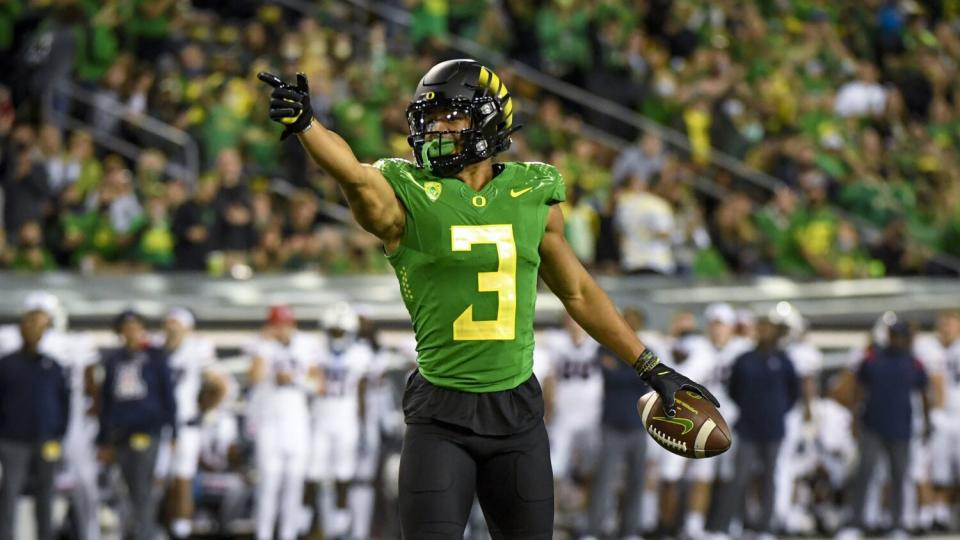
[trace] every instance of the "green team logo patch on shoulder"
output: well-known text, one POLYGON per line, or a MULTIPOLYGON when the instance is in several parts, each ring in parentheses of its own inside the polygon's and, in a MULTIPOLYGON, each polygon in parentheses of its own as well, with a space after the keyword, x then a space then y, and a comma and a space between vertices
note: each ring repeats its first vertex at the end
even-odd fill
POLYGON ((429 181, 424 183, 423 187, 426 194, 428 198, 432 201, 436 201, 440 197, 442 190, 442 183, 434 181, 429 181))

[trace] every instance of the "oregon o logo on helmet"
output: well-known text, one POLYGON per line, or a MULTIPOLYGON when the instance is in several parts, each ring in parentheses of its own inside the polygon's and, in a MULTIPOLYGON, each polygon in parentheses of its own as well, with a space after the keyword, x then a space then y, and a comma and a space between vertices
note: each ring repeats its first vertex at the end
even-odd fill
MULTIPOLYGON (((513 104, 505 84, 497 75, 474 60, 465 58, 441 62, 432 67, 421 79, 414 93, 415 98, 408 106, 406 112, 410 132, 407 141, 413 151, 418 166, 430 170, 435 176, 452 178, 467 166, 480 162, 509 149, 511 143, 510 136, 519 126, 513 126, 513 104), (435 115, 448 109, 453 110, 469 118, 470 124, 459 130, 463 145, 448 152, 433 152, 428 137, 428 131, 434 125, 435 115)), ((474 207, 482 207, 487 201, 478 199, 474 201, 474 207)))

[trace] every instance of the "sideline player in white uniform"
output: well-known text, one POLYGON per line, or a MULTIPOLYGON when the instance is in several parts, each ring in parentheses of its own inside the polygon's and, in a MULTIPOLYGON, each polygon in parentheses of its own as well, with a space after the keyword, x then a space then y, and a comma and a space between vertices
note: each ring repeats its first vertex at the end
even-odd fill
MULTIPOLYGON (((707 324, 706 333, 709 344, 715 355, 715 366, 713 375, 706 384, 707 389, 719 400, 724 418, 730 426, 734 426, 739 415, 739 410, 726 391, 729 374, 737 357, 753 348, 754 344, 749 338, 736 335, 737 315, 733 307, 726 303, 715 303, 707 306, 703 315, 707 324)), ((719 505, 710 505, 711 487, 710 482, 696 482, 692 490, 690 512, 687 517, 686 528, 691 535, 702 535, 705 513, 708 508, 712 510, 711 517, 716 518, 715 512, 719 505)), ((714 478, 713 493, 724 493, 724 484, 731 480, 734 472, 735 447, 716 458, 705 461, 714 469, 714 478)), ((732 445, 736 445, 735 437, 732 445)))
POLYGON ((769 313, 768 318, 780 327, 782 333, 781 346, 790 358, 801 381, 801 398, 785 419, 785 434, 777 464, 775 482, 775 510, 777 521, 788 531, 804 532, 814 527, 813 519, 797 500, 800 488, 798 480, 813 473, 817 463, 816 445, 817 429, 813 412, 814 403, 819 395, 819 378, 823 362, 822 352, 807 339, 807 323, 800 312, 788 302, 779 302, 769 313))
MULTIPOLYGON (((710 487, 715 475, 715 465, 711 459, 691 460, 671 453, 657 446, 659 454, 658 470, 660 479, 660 529, 668 534, 677 529, 680 507, 680 482, 686 480, 692 484, 688 494, 687 517, 683 526, 684 534, 691 538, 700 538, 703 534, 704 516, 710 502, 710 487)), ((675 364, 681 366, 685 373, 694 373, 698 380, 710 381, 715 374, 717 363, 716 353, 709 341, 702 336, 688 333, 682 333, 675 337, 671 352, 675 364)))
MULTIPOLYGON (((691 312, 681 311, 674 314, 669 329, 669 336, 648 327, 646 314, 641 308, 629 307, 623 311, 624 318, 635 331, 642 342, 660 357, 662 361, 670 365, 674 363, 672 345, 675 336, 687 331, 696 332, 696 318, 691 312)), ((645 454, 644 467, 644 490, 642 495, 640 524, 642 530, 652 530, 657 528, 660 517, 659 511, 661 499, 659 464, 664 455, 669 454, 657 445, 649 445, 645 454)))
POLYGON ((720 395, 714 394, 721 403, 724 413, 724 417, 731 426, 739 415, 736 406, 726 393, 726 384, 735 359, 753 348, 753 342, 748 338, 736 335, 737 314, 729 304, 723 303, 716 303, 708 306, 703 314, 707 324, 706 333, 707 339, 714 351, 716 364, 708 388, 711 392, 718 391, 720 395))
POLYGON ((251 364, 249 379, 252 389, 247 416, 255 444, 256 461, 259 478, 257 490, 256 527, 257 540, 272 540, 279 513, 279 539, 292 540, 297 537, 301 519, 303 490, 309 455, 310 425, 308 400, 318 390, 318 368, 319 344, 314 336, 298 331, 292 308, 284 305, 277 305, 270 308, 263 335, 250 347, 251 364))
POLYGON ((360 318, 350 304, 338 303, 325 310, 320 323, 325 332, 325 346, 320 354, 321 392, 312 406, 313 429, 312 452, 307 479, 319 487, 323 527, 329 537, 342 534, 351 520, 348 504, 349 487, 357 472, 361 425, 365 424, 366 404, 365 389, 374 358, 372 349, 368 343, 357 339, 360 318))
MULTIPOLYGON (((928 383, 927 391, 911 396, 913 419, 913 430, 910 442, 910 453, 904 500, 904 524, 908 529, 922 533, 930 530, 934 522, 935 492, 932 480, 932 470, 931 437, 934 431, 930 419, 930 408, 932 392, 928 383)), ((915 336, 911 348, 914 359, 922 365, 929 379, 939 379, 938 384, 942 385, 945 359, 937 350, 924 349, 922 345, 918 348, 915 336)), ((915 327, 912 334, 917 334, 915 327)))
POLYGON ((829 397, 825 397, 813 401, 812 412, 817 431, 816 436, 815 476, 820 474, 826 480, 826 484, 821 483, 811 496, 813 511, 816 519, 828 530, 835 530, 843 524, 844 509, 837 504, 847 485, 851 475, 854 471, 858 452, 857 443, 854 437, 854 416, 848 408, 839 402, 829 397))
POLYGON ((585 451, 589 442, 598 440, 603 390, 603 380, 597 357, 599 346, 571 317, 565 316, 563 323, 564 328, 546 332, 539 341, 548 367, 543 386, 550 441, 551 461, 556 482, 562 486, 570 481, 574 456, 580 451, 585 451))
POLYGON ((224 471, 230 466, 231 450, 240 438, 238 419, 233 407, 238 397, 239 391, 237 381, 227 372, 216 367, 209 371, 214 377, 205 377, 200 390, 198 401, 203 412, 200 427, 199 462, 206 469, 212 471, 224 471))
MULTIPOLYGON (((753 348, 754 344, 750 339, 736 334, 737 314, 733 307, 726 303, 715 303, 707 306, 704 312, 706 324, 706 337, 714 356, 715 365, 712 376, 706 386, 716 396, 720 403, 724 418, 730 426, 734 425, 739 415, 738 407, 727 394, 726 387, 730 371, 736 358, 753 348)), ((687 522, 688 530, 695 534, 701 534, 703 520, 702 515, 710 505, 710 484, 697 482, 694 486, 690 514, 687 522)), ((718 484, 729 481, 733 474, 733 461, 736 451, 728 451, 719 457, 709 461, 714 470, 714 478, 718 484)), ((745 315, 740 317, 746 319, 745 315)))
POLYGON ((202 412, 199 406, 199 394, 206 372, 214 363, 216 359, 213 343, 194 333, 195 319, 191 312, 184 308, 174 308, 167 315, 164 322, 164 347, 169 354, 169 362, 174 377, 178 427, 176 443, 173 452, 169 475, 172 479, 170 496, 173 504, 170 528, 174 538, 188 538, 192 532, 192 519, 194 510, 192 482, 197 470, 200 447, 200 423, 202 412))
POLYGON ((929 445, 931 479, 933 483, 932 504, 932 515, 928 518, 936 529, 946 529, 950 524, 949 498, 952 490, 957 486, 960 475, 960 400, 960 310, 946 310, 938 315, 934 335, 918 336, 914 342, 914 354, 924 365, 930 377, 931 389, 931 404, 930 421, 934 430, 929 445))
POLYGON ((736 318, 735 335, 748 339, 752 342, 755 338, 756 332, 756 317, 754 313, 750 308, 742 307, 735 310, 736 318))
POLYGON ((382 444, 382 434, 387 428, 393 409, 393 398, 385 376, 386 371, 391 364, 397 362, 397 353, 385 348, 380 345, 375 324, 372 320, 361 315, 358 336, 359 340, 371 348, 373 361, 366 375, 364 416, 361 431, 355 479, 349 493, 349 505, 352 518, 351 539, 370 538, 376 495, 375 484, 380 463, 382 444))
MULTIPOLYGON (((96 417, 90 414, 90 401, 91 389, 86 383, 90 371, 99 359, 92 337, 85 334, 72 334, 67 332, 68 320, 67 312, 57 297, 45 291, 34 291, 27 296, 24 305, 24 312, 39 310, 46 312, 51 321, 51 326, 44 334, 39 346, 40 350, 60 363, 67 373, 71 393, 68 429, 63 442, 64 467, 71 486, 70 500, 77 523, 77 537, 81 540, 97 540, 101 537, 98 518, 99 492, 97 482, 97 464, 94 442, 97 432, 96 417)), ((20 348, 22 340, 17 324, 0 328, 0 355, 20 348)))

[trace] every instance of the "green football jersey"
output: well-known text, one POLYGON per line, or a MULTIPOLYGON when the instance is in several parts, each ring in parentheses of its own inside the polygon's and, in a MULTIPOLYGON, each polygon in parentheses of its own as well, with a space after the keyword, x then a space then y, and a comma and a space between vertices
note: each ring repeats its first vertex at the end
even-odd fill
POLYGON ((493 392, 515 388, 531 376, 534 344, 533 323, 540 258, 539 247, 544 234, 550 205, 565 200, 565 187, 561 176, 555 167, 540 163, 504 163, 504 169, 478 192, 456 178, 439 178, 403 159, 384 159, 375 164, 393 188, 406 210, 406 227, 398 248, 388 257, 398 277, 403 299, 412 319, 416 337, 419 369, 424 378, 438 386, 473 392, 493 392))

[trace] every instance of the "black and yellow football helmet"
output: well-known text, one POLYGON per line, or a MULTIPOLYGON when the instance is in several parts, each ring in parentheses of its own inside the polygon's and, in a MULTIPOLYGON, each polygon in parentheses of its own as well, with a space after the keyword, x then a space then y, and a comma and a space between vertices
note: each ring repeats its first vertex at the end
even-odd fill
POLYGON ((482 161, 508 149, 511 143, 509 135, 521 127, 514 124, 512 99, 502 80, 490 69, 471 59, 457 59, 439 63, 430 69, 420 81, 413 99, 406 111, 410 134, 408 142, 412 149, 418 166, 428 169, 437 176, 453 176, 467 165, 482 161), (444 127, 451 125, 464 126, 454 130, 444 127))

